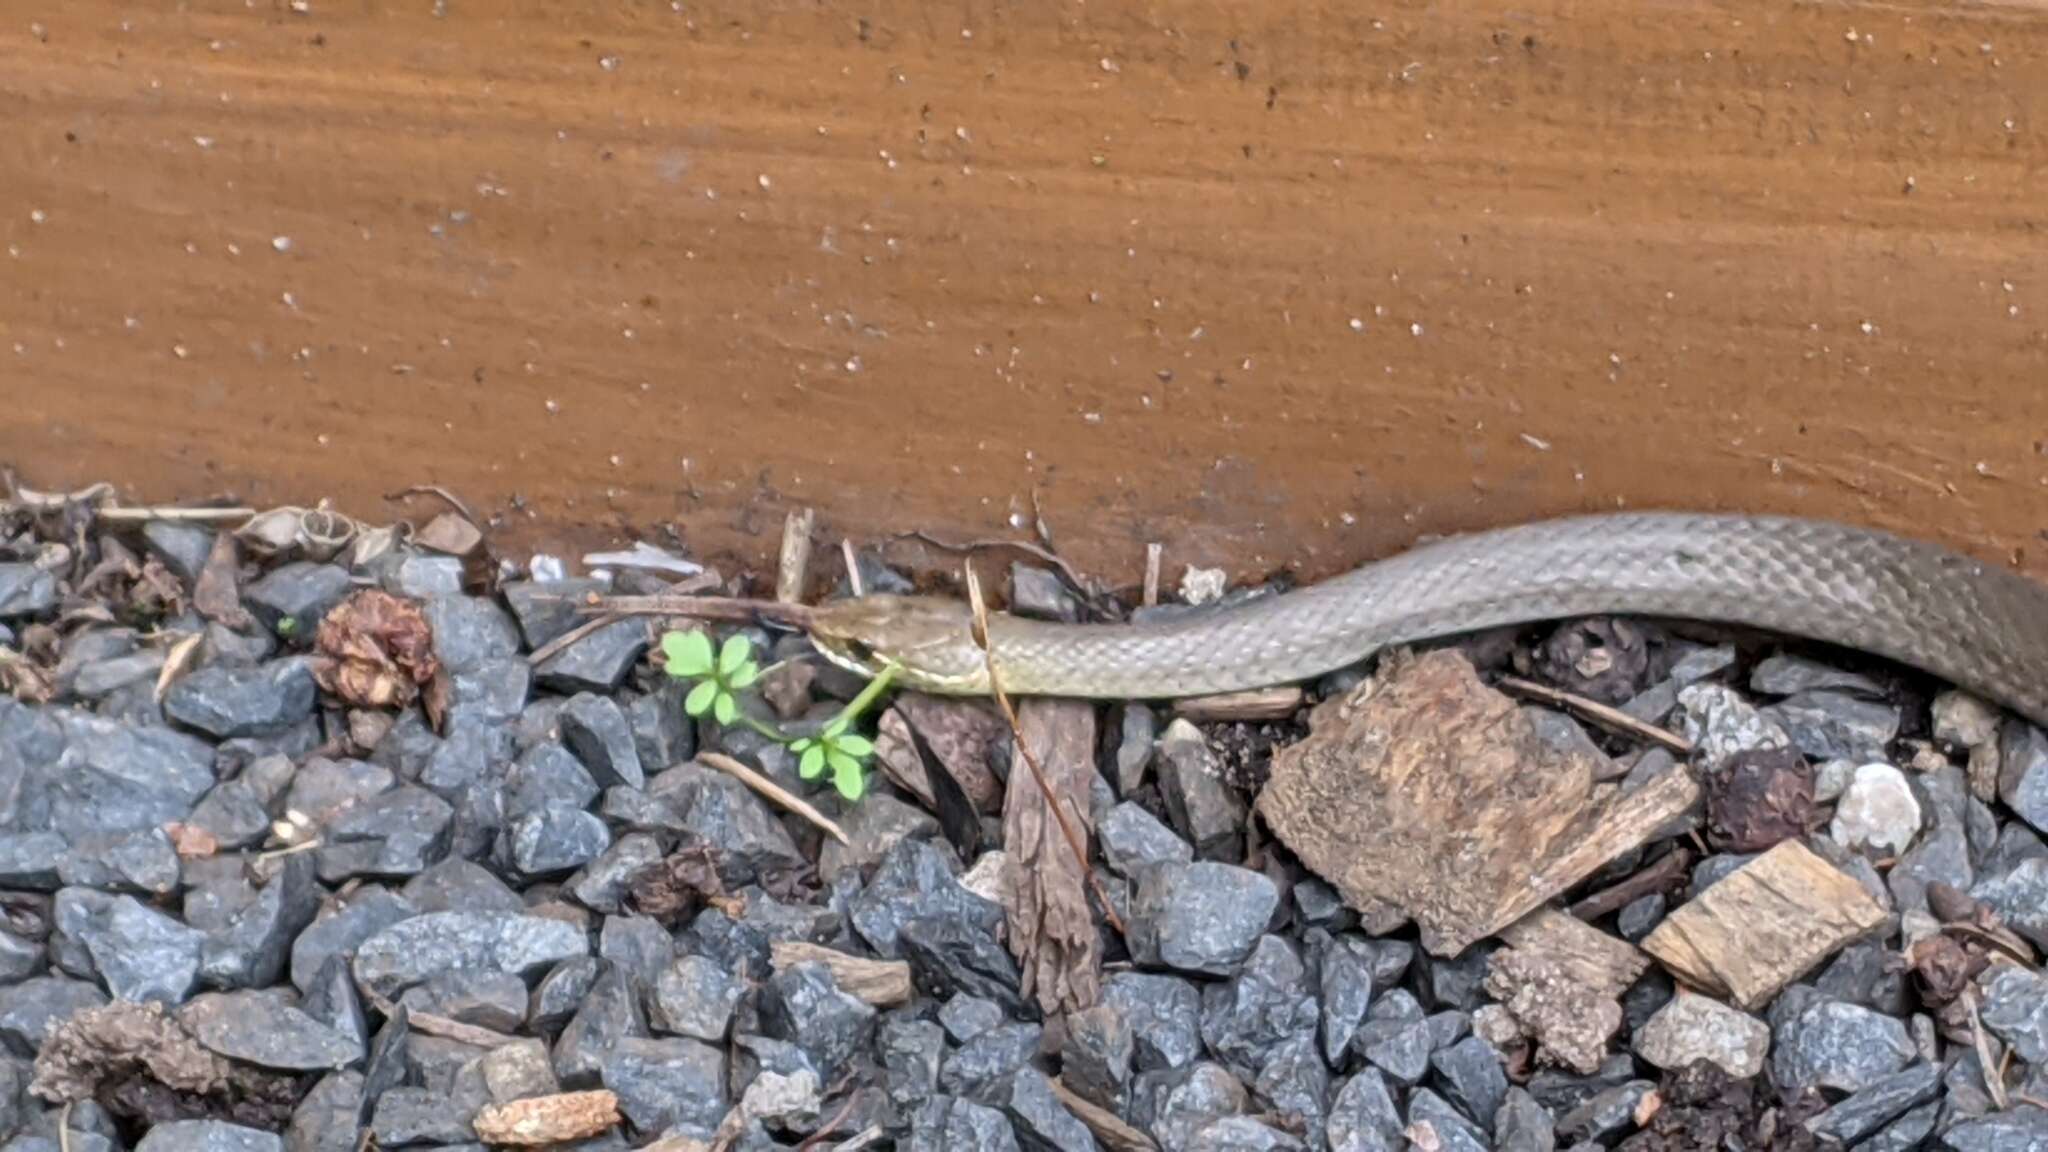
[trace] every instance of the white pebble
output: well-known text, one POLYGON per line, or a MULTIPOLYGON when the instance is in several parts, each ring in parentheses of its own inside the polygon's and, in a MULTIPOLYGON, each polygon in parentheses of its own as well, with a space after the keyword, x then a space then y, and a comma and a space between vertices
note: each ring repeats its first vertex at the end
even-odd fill
POLYGON ((1902 853, 1918 834, 1921 824, 1921 808, 1902 772, 1888 763, 1877 762, 1859 766, 1842 794, 1830 828, 1831 837, 1846 848, 1867 848, 1891 854, 1902 853))

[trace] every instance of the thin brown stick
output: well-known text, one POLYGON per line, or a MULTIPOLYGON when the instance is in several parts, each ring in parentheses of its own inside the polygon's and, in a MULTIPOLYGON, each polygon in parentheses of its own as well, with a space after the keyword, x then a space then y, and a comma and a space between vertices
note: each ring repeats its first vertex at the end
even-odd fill
POLYGON ((418 495, 430 495, 437 496, 451 506, 466 519, 473 524, 480 523, 472 509, 462 500, 443 486, 432 484, 414 484, 385 495, 384 499, 388 501, 402 501, 418 495))
POLYGON ((823 1142, 837 1126, 845 1121, 851 1114, 860 1097, 854 1095, 850 1095, 837 1111, 811 1134, 796 1146, 795 1152, 805 1152, 823 1142))
POLYGON ((517 1042, 518 1038, 483 1027, 469 1024, 439 1015, 414 1011, 409 1013, 407 1018, 410 1026, 422 1032, 478 1047, 491 1048, 501 1047, 517 1042))
POLYGON ((1101 1144, 1115 1152, 1158 1152, 1158 1145, 1149 1135, 1125 1122, 1115 1113, 1081 1097, 1059 1079, 1052 1079, 1051 1085, 1056 1098, 1085 1125, 1101 1144))
POLYGON ((1666 729, 1643 722, 1617 709, 1582 696, 1513 676, 1503 676, 1498 683, 1503 689, 1570 709, 1605 727, 1656 743, 1681 756, 1689 756, 1694 750, 1691 741, 1666 729))
POLYGON ((579 624, 534 650, 528 657, 529 666, 537 666, 583 638, 625 617, 614 613, 597 617, 579 624))
POLYGON ((856 550, 850 538, 842 538, 841 550, 850 590, 854 598, 862 598, 865 594, 864 582, 859 564, 856 550))
POLYGON ((696 758, 732 776, 773 802, 817 827, 843 845, 850 845, 850 840, 840 827, 810 804, 731 756, 716 751, 701 751, 696 758))
POLYGON ((805 628, 813 616, 812 610, 804 605, 782 603, 777 601, 675 593, 642 596, 626 595, 578 598, 580 613, 622 616, 667 616, 748 622, 774 622, 805 628))
POLYGON ((1013 549, 1027 554, 1054 566, 1074 590, 1085 596, 1090 596, 1089 585, 1067 561, 1048 548, 1034 542, 997 538, 984 538, 958 542, 949 542, 922 529, 895 535, 894 539, 913 539, 944 551, 963 554, 988 550, 1013 549))
POLYGON ((1590 895, 1571 906, 1570 914, 1582 921, 1592 921, 1622 908, 1645 895, 1662 891, 1688 874, 1691 864, 1691 854, 1683 848, 1676 848, 1647 867, 1604 889, 1590 895))
POLYGON ((975 570, 970 562, 965 567, 966 583, 974 619, 973 640, 982 651, 992 694, 1013 734, 1018 752, 1025 761, 1049 810, 1102 907, 1105 919, 1121 936, 1126 934, 1125 927, 1110 900, 1066 811, 1052 791, 1043 768, 1029 747, 1018 716, 1002 686, 988 626, 988 611, 975 570))
POLYGON ((1974 993, 1966 987, 1963 992, 1963 1000, 1969 1012, 1973 1043, 1987 1087, 1999 1111, 2005 1111, 2009 1106, 2003 1079, 2003 1063, 1992 1060, 1989 1042, 1982 1025, 1974 993))
POLYGON ((153 506, 149 507, 104 507, 95 509, 94 515, 102 521, 115 522, 179 521, 184 522, 230 522, 247 520, 258 514, 256 509, 245 507, 194 507, 153 506))
POLYGON ((2025 951, 2013 941, 2006 939, 1999 934, 1968 923, 1955 922, 1942 925, 1942 932, 1970 937, 1996 950, 2023 968, 2033 970, 2035 962, 2033 956, 2025 951))
POLYGON ((70 1152, 71 1147, 70 1138, 70 1124, 73 1105, 73 1101, 66 1100, 61 1109, 57 1124, 57 1133, 60 1152, 70 1152))
POLYGON ((1163 553, 1163 545, 1158 542, 1147 543, 1142 592, 1142 604, 1146 607, 1156 607, 1159 602, 1159 594, 1163 553))
POLYGON ((834 1146, 831 1152, 857 1152, 879 1143, 885 1134, 885 1129, 878 1125, 873 1125, 850 1138, 834 1146))
POLYGON ((787 513, 778 560, 775 598, 782 603, 799 603, 803 601, 810 566, 815 513, 813 509, 807 507, 787 513))

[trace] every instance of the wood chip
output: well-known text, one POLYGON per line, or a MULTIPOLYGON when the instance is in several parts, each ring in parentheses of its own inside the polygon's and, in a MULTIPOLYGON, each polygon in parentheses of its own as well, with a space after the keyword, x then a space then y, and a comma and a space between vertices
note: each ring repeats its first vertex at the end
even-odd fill
POLYGON ((798 964, 810 962, 821 963, 829 969, 839 989, 874 1007, 887 1008, 907 1003, 912 998, 912 979, 908 962, 876 960, 857 957, 818 945, 795 941, 778 941, 771 946, 771 964, 777 972, 798 964))
POLYGON ((1009 944, 1021 967, 1023 994, 1034 995, 1048 1016, 1093 1007, 1100 993, 1101 937, 1089 902, 1089 877, 1047 800, 1065 805, 1067 819, 1085 851, 1093 830, 1088 818, 1092 784, 1095 779, 1095 714, 1091 701, 1029 697, 1017 707, 1021 747, 1014 758, 1004 810, 1005 900, 1009 944), (1028 754, 1045 773, 1044 790, 1025 761, 1028 754))
POLYGON ((1885 910, 1856 882, 1797 841, 1788 839, 1726 877, 1665 918, 1642 946, 1682 980, 1697 989, 1728 997, 1745 1010, 1757 1010, 1788 984, 1804 976, 1835 951, 1884 924, 1885 910))
POLYGON ((1128 1124, 1115 1113, 1098 1105, 1075 1093, 1060 1080, 1051 1080, 1052 1090, 1061 1104, 1086 1126, 1099 1143, 1113 1152, 1159 1152, 1159 1145, 1146 1133, 1128 1124))
POLYGON ((786 517, 778 560, 775 595, 777 600, 786 603, 802 603, 804 598, 813 546, 812 537, 815 524, 815 511, 809 507, 789 512, 786 517))
POLYGON ((1390 910, 1417 921, 1425 949, 1449 957, 1506 927, 1646 840, 1692 806, 1700 790, 1688 771, 1679 766, 1631 791, 1600 782, 1614 767, 1564 716, 1522 707, 1483 683, 1463 653, 1446 648, 1418 656, 1389 654, 1378 676, 1313 711, 1310 737, 1275 754, 1271 777, 1257 801, 1260 813, 1282 842, 1368 920, 1384 925, 1390 910))
POLYGON ((589 1138, 602 1134, 621 1122, 616 1095, 608 1090, 594 1090, 535 1097, 482 1108, 472 1123, 479 1141, 494 1145, 539 1146, 589 1138))
POLYGON ((1286 719, 1293 716, 1303 703, 1304 695, 1299 686, 1291 685, 1240 692, 1179 699, 1174 702, 1173 710, 1176 715, 1194 722, 1242 722, 1286 719))
POLYGON ((1558 910, 1545 907, 1512 925, 1501 935, 1508 946, 1490 958, 1486 989, 1505 1006, 1525 1033, 1537 1039, 1548 1062, 1562 1064, 1588 1076, 1598 1068, 1625 1016, 1617 998, 1647 969, 1648 959, 1634 947, 1558 910))
POLYGON ((203 638, 203 633, 190 633, 179 638, 170 648, 163 666, 160 670, 154 689, 154 697, 158 704, 162 702, 169 689, 193 664, 203 638))

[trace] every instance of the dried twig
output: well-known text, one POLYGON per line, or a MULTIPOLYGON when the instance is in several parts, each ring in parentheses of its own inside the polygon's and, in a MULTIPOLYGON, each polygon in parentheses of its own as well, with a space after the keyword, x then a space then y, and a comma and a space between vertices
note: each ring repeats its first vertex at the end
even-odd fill
POLYGON ((655 595, 630 595, 575 597, 583 614, 626 616, 666 616, 735 621, 750 623, 771 622, 801 628, 808 626, 813 611, 804 605, 773 601, 672 592, 655 595))
POLYGON ((949 542, 923 530, 897 534, 893 539, 913 539, 944 551, 962 554, 989 550, 1014 549, 1053 565, 1074 591, 1092 599, 1091 587, 1070 564, 1056 553, 1041 545, 1026 541, 997 538, 974 539, 961 542, 949 542))
POLYGON ((858 1152, 879 1143, 885 1134, 885 1130, 880 1125, 871 1125, 870 1127, 843 1142, 834 1146, 831 1152, 858 1152))
POLYGON ((67 1099, 61 1108, 57 1123, 57 1133, 60 1152, 71 1152, 70 1131, 70 1124, 73 1105, 73 1101, 67 1099))
POLYGON ((473 1025, 435 1014, 411 1011, 407 1018, 410 1026, 422 1032, 478 1047, 495 1048, 518 1042, 519 1038, 479 1026, 473 1025))
POLYGON ((1158 1152, 1158 1145, 1149 1135, 1125 1122, 1115 1113, 1080 1096, 1058 1079, 1053 1079, 1050 1084, 1057 1099, 1084 1124, 1101 1144, 1115 1152, 1158 1152))
POLYGON ((778 562, 775 599, 785 603, 802 603, 804 596, 812 550, 812 535, 816 514, 809 507, 790 512, 786 517, 778 562))
POLYGON ((1676 848, 1655 862, 1608 887, 1588 896, 1571 906, 1570 914, 1580 920, 1590 922, 1622 908, 1645 895, 1662 891, 1688 874, 1691 864, 1691 855, 1685 848, 1676 848))
POLYGON ((837 1111, 811 1134, 796 1146, 795 1152, 805 1152, 823 1142, 837 1126, 845 1121, 851 1114, 859 1099, 857 1095, 850 1095, 837 1111))
POLYGON ((802 799, 729 755, 712 751, 699 752, 697 759, 732 776, 773 802, 817 827, 843 845, 850 845, 850 841, 840 826, 802 799))
POLYGON ((1992 1060, 1989 1041, 1983 1028, 1974 992, 1966 987, 1961 996, 1969 1014, 1973 1043, 1987 1087, 1999 1112, 2006 1110, 2009 1106, 2002 1075, 2003 1063, 1992 1060))
POLYGON ((400 489, 394 492, 385 494, 384 499, 388 501, 402 501, 418 495, 430 495, 438 497, 447 503, 473 525, 480 525, 481 521, 467 504, 444 487, 433 484, 415 484, 400 489))
POLYGON ((529 666, 537 666, 578 641, 611 624, 626 617, 614 613, 599 616, 579 624, 537 648, 528 656, 529 666))
POLYGON ((95 509, 94 514, 97 519, 113 523, 159 521, 204 522, 234 522, 248 520, 257 514, 257 510, 249 507, 199 507, 152 506, 148 507, 103 507, 95 509))
POLYGON ((161 704, 172 684, 184 673, 191 663, 203 638, 203 633, 191 633, 177 640, 170 649, 158 677, 154 690, 154 699, 161 704))
POLYGON ((864 581, 861 573, 856 550, 850 538, 842 537, 841 550, 851 595, 855 598, 862 598, 865 594, 864 581))
POLYGON ((1146 607, 1156 607, 1159 601, 1159 592, 1163 554, 1163 545, 1157 542, 1147 543, 1142 592, 1142 604, 1146 607))
POLYGON ((910 966, 906 961, 867 959, 803 941, 776 941, 771 946, 771 966, 777 973, 802 963, 818 963, 830 970, 839 989, 873 1007, 888 1008, 908 1002, 914 993, 910 966))
POLYGON ((1026 763, 1043 798, 1102 908, 1105 919, 1121 936, 1126 930, 1095 871, 1066 811, 1052 791, 1042 766, 1029 748, 1018 716, 1001 683, 988 625, 988 610, 974 568, 969 563, 965 568, 967 589, 973 614, 973 640, 983 653, 992 695, 1010 728, 1018 751, 1026 763))
POLYGON ((1693 751, 1692 742, 1666 729, 1643 722, 1619 710, 1582 696, 1513 676, 1503 676, 1498 683, 1502 689, 1570 709, 1605 727, 1659 744, 1680 756, 1690 756, 1693 751))

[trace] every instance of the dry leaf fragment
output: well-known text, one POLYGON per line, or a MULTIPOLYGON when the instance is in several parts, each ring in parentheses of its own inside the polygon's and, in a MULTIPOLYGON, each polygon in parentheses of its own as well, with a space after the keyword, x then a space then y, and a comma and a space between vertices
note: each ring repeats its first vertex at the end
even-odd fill
POLYGON ((418 697, 422 686, 432 682, 439 667, 433 652, 431 630, 418 604, 375 588, 358 590, 327 614, 319 627, 316 644, 322 659, 315 664, 314 672, 323 689, 352 705, 372 708, 403 707, 418 697))

